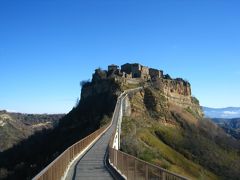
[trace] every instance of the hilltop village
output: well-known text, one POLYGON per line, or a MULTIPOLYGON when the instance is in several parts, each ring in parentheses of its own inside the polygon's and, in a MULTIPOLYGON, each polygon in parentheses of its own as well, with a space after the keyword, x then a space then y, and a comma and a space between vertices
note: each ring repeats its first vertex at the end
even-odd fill
POLYGON ((108 70, 103 70, 99 68, 95 70, 95 72, 93 75, 93 80, 104 79, 104 78, 119 77, 129 79, 136 79, 149 80, 153 80, 159 78, 170 78, 170 76, 168 75, 163 75, 163 71, 147 67, 137 63, 129 64, 131 63, 127 63, 123 65, 122 64, 120 69, 118 65, 114 65, 114 64, 108 66, 108 70))
POLYGON ((121 69, 116 65, 109 65, 108 68, 108 72, 112 72, 116 73, 116 72, 123 77, 128 78, 139 78, 147 80, 157 78, 163 78, 163 72, 162 70, 152 69, 154 68, 149 68, 140 64, 136 63, 132 64, 127 63, 123 65, 122 64, 121 69))
POLYGON ((190 83, 180 78, 172 79, 169 74, 164 74, 162 70, 154 69, 155 68, 150 68, 146 66, 144 66, 138 63, 134 63, 130 64, 131 63, 127 63, 123 65, 122 64, 120 69, 119 66, 114 64, 108 66, 108 70, 103 70, 99 68, 95 70, 95 72, 92 79, 94 81, 96 81, 108 78, 113 78, 117 79, 119 78, 123 78, 126 80, 131 80, 140 81, 138 80, 147 81, 155 81, 159 79, 174 80, 188 85, 190 83))

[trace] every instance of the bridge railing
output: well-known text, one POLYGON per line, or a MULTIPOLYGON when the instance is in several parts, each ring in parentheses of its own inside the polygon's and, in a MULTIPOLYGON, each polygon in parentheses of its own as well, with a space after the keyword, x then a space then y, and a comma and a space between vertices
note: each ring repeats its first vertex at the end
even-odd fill
POLYGON ((123 152, 110 147, 109 148, 109 156, 110 164, 125 178, 129 180, 148 180, 152 179, 157 180, 187 180, 187 178, 181 176, 174 173, 168 171, 159 167, 144 161, 123 152))
POLYGON ((88 146, 89 146, 102 134, 109 128, 111 124, 110 123, 106 125, 97 130, 91 134, 84 138, 67 149, 50 164, 44 169, 36 176, 32 179, 35 180, 58 180, 62 178, 65 174, 72 161, 81 153, 86 150, 88 146))

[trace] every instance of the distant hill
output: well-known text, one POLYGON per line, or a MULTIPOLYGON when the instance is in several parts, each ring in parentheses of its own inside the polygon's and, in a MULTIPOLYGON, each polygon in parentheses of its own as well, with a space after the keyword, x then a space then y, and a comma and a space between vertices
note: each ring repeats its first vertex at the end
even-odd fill
POLYGON ((217 124, 225 130, 225 132, 240 140, 240 118, 227 119, 219 118, 212 118, 211 120, 217 124))
POLYGON ((202 107, 205 115, 205 117, 210 118, 220 118, 229 119, 236 118, 240 118, 240 107, 234 107, 220 108, 216 108, 202 107))
POLYGON ((220 108, 216 108, 202 107, 203 111, 204 111, 205 117, 210 118, 211 120, 222 128, 223 128, 225 132, 229 134, 238 139, 240 139, 240 107, 234 107, 220 108))
POLYGON ((45 129, 53 128, 58 122, 59 119, 63 117, 63 114, 56 114, 52 115, 44 114, 31 114, 11 113, 4 110, 3 110, 1 111, 0 112, 0 140, 1 138, 0 145, 0 152, 1 152, 10 148, 24 139, 28 138, 31 135, 38 131, 45 129))

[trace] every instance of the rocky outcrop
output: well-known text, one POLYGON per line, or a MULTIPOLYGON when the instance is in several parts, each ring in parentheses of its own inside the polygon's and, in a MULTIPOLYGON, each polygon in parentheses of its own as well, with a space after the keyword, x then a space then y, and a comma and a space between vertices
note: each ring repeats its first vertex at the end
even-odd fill
POLYGON ((172 103, 186 109, 193 111, 201 117, 204 115, 197 99, 192 97, 191 90, 191 86, 189 82, 180 78, 173 79, 168 75, 156 77, 152 79, 136 78, 131 78, 123 74, 126 72, 122 72, 119 68, 118 70, 116 65, 115 69, 111 69, 107 71, 106 70, 96 69, 93 75, 92 82, 87 83, 83 86, 82 91, 81 98, 86 98, 93 95, 104 93, 115 94, 117 97, 120 93, 124 89, 140 86, 153 86, 161 91, 163 96, 167 99, 169 103, 172 103))
POLYGON ((85 84, 82 88, 81 97, 81 99, 85 99, 91 96, 95 96, 101 94, 107 94, 105 93, 111 94, 117 96, 121 93, 120 89, 120 85, 113 79, 103 79, 100 81, 93 81, 90 83, 85 84))
POLYGON ((121 91, 121 84, 123 83, 123 79, 119 74, 119 72, 113 71, 107 71, 99 69, 96 69, 95 72, 92 77, 92 81, 84 81, 81 83, 82 87, 81 95, 81 99, 85 99, 91 96, 95 96, 101 94, 108 93, 106 94, 111 94, 115 96, 116 96, 120 95, 121 91))
POLYGON ((192 97, 191 92, 191 87, 190 83, 180 78, 174 79, 166 79, 160 78, 162 79, 157 79, 157 80, 153 82, 153 86, 158 89, 162 92, 162 94, 168 101, 168 102, 176 105, 193 112, 198 116, 201 117, 203 117, 203 113, 198 100, 194 97, 192 97))

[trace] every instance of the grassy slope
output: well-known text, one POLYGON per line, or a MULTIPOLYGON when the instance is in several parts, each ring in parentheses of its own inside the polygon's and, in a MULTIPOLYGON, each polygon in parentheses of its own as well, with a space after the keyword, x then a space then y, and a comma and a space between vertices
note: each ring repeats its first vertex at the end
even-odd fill
POLYGON ((146 99, 144 100, 146 93, 139 93, 131 98, 132 109, 132 113, 131 117, 125 117, 123 121, 122 146, 123 151, 127 152, 149 162, 156 164, 171 171, 175 172, 192 179, 217 179, 220 177, 224 179, 235 179, 239 177, 239 165, 240 157, 235 146, 235 142, 230 139, 218 128, 211 123, 207 121, 197 119, 192 112, 167 103, 160 93, 155 90, 151 89, 153 97, 154 105, 151 109, 148 104, 146 109, 146 99))

